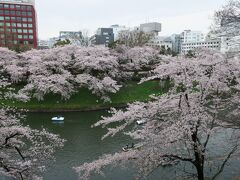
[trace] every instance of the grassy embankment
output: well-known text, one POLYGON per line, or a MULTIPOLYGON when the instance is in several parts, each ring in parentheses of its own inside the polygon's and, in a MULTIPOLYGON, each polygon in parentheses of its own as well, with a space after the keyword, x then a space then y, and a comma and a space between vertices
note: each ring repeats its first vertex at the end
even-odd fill
POLYGON ((141 84, 137 84, 137 82, 130 82, 125 86, 121 88, 119 92, 110 95, 112 102, 110 103, 104 103, 100 100, 87 89, 81 89, 78 93, 74 95, 67 101, 61 100, 60 96, 50 95, 46 96, 44 101, 38 101, 34 99, 26 103, 22 102, 14 101, 7 100, 3 102, 6 105, 15 107, 20 108, 28 109, 32 111, 53 111, 62 110, 60 111, 67 110, 87 110, 106 109, 104 108, 123 106, 130 102, 139 101, 145 101, 149 99, 149 95, 154 94, 162 94, 164 90, 159 87, 159 81, 151 81, 141 84))

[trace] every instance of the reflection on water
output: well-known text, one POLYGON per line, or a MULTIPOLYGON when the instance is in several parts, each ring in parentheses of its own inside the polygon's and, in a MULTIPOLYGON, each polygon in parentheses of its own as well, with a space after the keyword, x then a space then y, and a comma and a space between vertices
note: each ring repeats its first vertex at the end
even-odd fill
POLYGON ((62 125, 64 124, 64 121, 52 121, 53 124, 57 124, 62 125))
MULTIPOLYGON (((104 115, 108 115, 106 111, 95 111, 93 112, 71 112, 61 113, 66 119, 62 122, 57 122, 51 121, 51 118, 57 114, 51 113, 29 113, 25 123, 30 125, 31 127, 39 129, 39 128, 43 127, 54 133, 59 134, 63 138, 67 140, 63 149, 57 150, 55 157, 57 161, 48 163, 49 166, 44 176, 44 180, 73 180, 77 179, 77 174, 72 169, 73 166, 79 165, 85 162, 90 162, 105 153, 113 153, 117 151, 121 151, 121 148, 126 145, 129 141, 128 137, 119 134, 113 138, 108 138, 101 142, 101 137, 106 133, 106 129, 99 127, 95 128, 91 128, 92 125, 104 115)), ((94 175, 90 178, 98 180, 104 179, 125 180, 134 178, 134 169, 130 167, 124 169, 107 167, 106 170, 106 176, 104 177, 98 175, 94 175)), ((236 159, 231 161, 231 166, 226 166, 225 170, 222 175, 221 179, 232 179, 233 176, 240 176, 240 161, 236 159)), ((162 168, 152 174, 148 179, 172 179, 170 175, 174 176, 176 172, 176 168, 166 167, 168 168, 162 168)))

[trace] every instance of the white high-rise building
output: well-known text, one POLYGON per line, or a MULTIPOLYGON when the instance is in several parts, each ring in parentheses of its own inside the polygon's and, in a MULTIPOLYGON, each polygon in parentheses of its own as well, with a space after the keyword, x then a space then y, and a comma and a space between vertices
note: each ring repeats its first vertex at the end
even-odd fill
POLYGON ((125 26, 121 26, 117 24, 115 25, 113 25, 109 27, 113 29, 114 38, 114 42, 115 41, 119 39, 119 33, 122 31, 130 30, 130 28, 128 28, 125 26))
POLYGON ((219 50, 220 52, 221 45, 221 41, 218 39, 214 40, 210 40, 198 42, 194 42, 182 43, 181 48, 181 54, 187 54, 189 50, 190 51, 194 51, 198 49, 205 48, 203 49, 208 49, 219 50))
POLYGON ((215 37, 211 37, 211 34, 210 34, 205 38, 204 34, 200 31, 196 31, 186 30, 181 34, 182 43, 181 44, 181 54, 186 54, 190 51, 195 51, 195 50, 203 48, 204 49, 211 49, 220 51, 221 45, 221 40, 215 37))
POLYGON ((204 35, 201 31, 194 31, 188 30, 184 30, 184 32, 182 34, 183 43, 199 42, 203 41, 205 40, 204 35))
POLYGON ((149 46, 160 48, 163 47, 167 50, 167 49, 171 49, 171 51, 173 47, 172 45, 172 41, 170 37, 159 36, 155 36, 155 37, 151 39, 149 43, 146 44, 149 46))

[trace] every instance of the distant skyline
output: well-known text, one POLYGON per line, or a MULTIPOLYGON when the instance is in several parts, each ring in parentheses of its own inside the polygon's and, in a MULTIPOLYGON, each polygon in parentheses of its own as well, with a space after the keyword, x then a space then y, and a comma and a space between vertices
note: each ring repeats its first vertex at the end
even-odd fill
POLYGON ((224 0, 180 0, 120 0, 52 0, 36 0, 36 7, 38 22, 38 33, 39 39, 45 39, 58 36, 60 31, 77 31, 85 29, 88 29, 91 35, 100 27, 108 27, 114 24, 124 25, 129 27, 133 27, 146 22, 151 22, 153 21, 162 23, 162 31, 158 35, 169 35, 175 33, 181 33, 184 29, 200 30, 207 34, 208 30, 213 21, 213 16, 214 12, 223 6, 228 1, 224 0))

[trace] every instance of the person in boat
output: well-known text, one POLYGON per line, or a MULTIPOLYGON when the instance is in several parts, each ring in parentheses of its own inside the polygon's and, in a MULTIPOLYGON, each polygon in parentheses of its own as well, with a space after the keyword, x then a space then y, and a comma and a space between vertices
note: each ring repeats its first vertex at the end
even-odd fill
POLYGON ((135 148, 134 147, 134 143, 132 143, 130 147, 128 143, 125 147, 125 149, 135 148))

